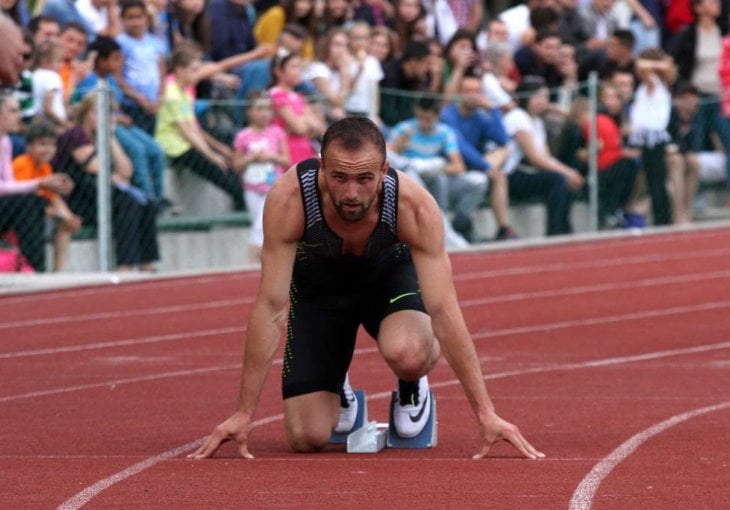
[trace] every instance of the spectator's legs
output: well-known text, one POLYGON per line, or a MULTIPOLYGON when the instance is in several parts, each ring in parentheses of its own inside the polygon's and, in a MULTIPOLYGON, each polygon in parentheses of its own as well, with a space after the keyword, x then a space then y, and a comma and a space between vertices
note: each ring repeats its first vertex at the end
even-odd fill
POLYGON ((509 196, 511 200, 519 200, 537 196, 541 196, 545 202, 547 210, 547 223, 546 234, 549 236, 553 235, 568 234, 572 232, 572 227, 569 218, 573 195, 567 185, 565 178, 560 174, 549 171, 539 171, 535 173, 529 173, 517 170, 509 174, 509 196))
POLYGON ((131 194, 115 189, 112 193, 112 222, 116 244, 116 264, 119 269, 131 269, 141 262, 140 226, 143 208, 131 194))
POLYGON ((21 253, 27 258, 30 265, 38 272, 44 272, 46 268, 45 253, 45 240, 44 236, 45 226, 45 200, 34 194, 14 195, 0 196, 0 232, 7 230, 13 230, 17 237, 21 253))
POLYGON ((156 120, 156 116, 148 114, 144 109, 137 105, 124 104, 122 108, 125 114, 131 118, 134 125, 138 127, 150 135, 154 135, 156 120))
POLYGON ((160 259, 159 252, 156 223, 157 207, 152 201, 141 207, 139 230, 140 258, 141 270, 150 270, 154 269, 153 263, 160 259))
POLYGON ((158 200, 164 198, 164 174, 166 163, 166 157, 162 149, 155 139, 140 128, 136 126, 131 126, 128 130, 131 136, 135 139, 137 143, 143 147, 147 163, 149 177, 151 181, 152 195, 158 200))
POLYGON ((133 167, 132 184, 150 196, 154 194, 150 169, 145 148, 133 134, 130 127, 118 125, 115 130, 115 136, 125 152, 131 161, 133 167))
POLYGON ((666 160, 665 156, 666 144, 661 143, 652 147, 642 147, 642 164, 646 177, 650 198, 651 196, 652 210, 655 225, 667 225, 671 223, 671 208, 668 195, 666 181, 666 160))
POLYGON ((473 236, 473 225, 472 216, 484 199, 487 191, 488 183, 488 179, 485 173, 480 171, 470 171, 459 175, 448 175, 448 193, 450 202, 454 203, 454 212, 452 223, 454 229, 466 238, 471 240, 473 236))
POLYGON ((604 226, 606 217, 625 207, 631 196, 638 171, 638 167, 635 160, 625 158, 620 160, 606 170, 598 172, 599 207, 599 225, 604 226))
POLYGON ((171 161, 172 166, 179 168, 186 168, 209 181, 230 195, 234 201, 234 208, 237 210, 244 210, 244 204, 243 193, 240 180, 237 174, 231 171, 222 169, 209 160, 202 154, 194 149, 193 148, 176 158, 171 161))
POLYGON ((53 240, 54 247, 53 262, 53 270, 57 272, 61 271, 65 266, 70 245, 72 238, 72 231, 65 227, 63 223, 60 223, 53 240))

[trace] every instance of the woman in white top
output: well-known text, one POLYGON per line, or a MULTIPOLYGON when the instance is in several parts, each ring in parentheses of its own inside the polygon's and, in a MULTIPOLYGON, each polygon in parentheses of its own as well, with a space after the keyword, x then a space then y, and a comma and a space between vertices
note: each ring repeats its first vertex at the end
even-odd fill
POLYGON ((549 107, 548 89, 543 78, 539 76, 526 76, 515 90, 519 107, 514 107, 506 113, 503 119, 507 133, 510 137, 508 157, 503 170, 508 176, 510 200, 520 200, 541 195, 547 208, 547 218, 546 235, 568 234, 572 232, 570 212, 574 192, 584 185, 584 179, 578 171, 566 165, 557 159, 550 153, 545 126, 541 117, 549 107))

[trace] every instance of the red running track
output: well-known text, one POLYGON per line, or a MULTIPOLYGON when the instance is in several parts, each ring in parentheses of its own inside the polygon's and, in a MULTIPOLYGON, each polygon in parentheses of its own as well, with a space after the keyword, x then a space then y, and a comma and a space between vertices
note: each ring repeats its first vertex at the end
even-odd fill
MULTIPOLYGON (((439 404, 439 446, 431 450, 387 450, 375 455, 349 455, 339 446, 315 455, 292 454, 287 449, 281 420, 280 363, 275 365, 264 389, 251 442, 256 461, 238 459, 233 445, 227 443, 212 461, 189 461, 185 457, 212 427, 232 412, 236 398, 245 322, 257 284, 257 272, 163 280, 5 297, 0 302, 0 508, 326 508, 536 508, 728 508, 730 482, 730 229, 713 229, 514 250, 453 255, 452 260, 462 308, 474 338, 498 413, 519 425, 528 439, 548 455, 543 461, 524 460, 507 444, 496 445, 486 461, 470 460, 479 447, 477 429, 465 397, 444 360, 429 376, 439 404)), ((352 383, 368 392, 371 419, 387 420, 387 397, 396 382, 366 336, 361 336, 351 372, 352 383)))

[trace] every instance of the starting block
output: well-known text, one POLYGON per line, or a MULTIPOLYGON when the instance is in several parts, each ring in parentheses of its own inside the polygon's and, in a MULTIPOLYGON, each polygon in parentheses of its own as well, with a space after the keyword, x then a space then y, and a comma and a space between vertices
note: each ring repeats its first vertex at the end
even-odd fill
MULTIPOLYGON (((333 434, 330 443, 347 443, 347 453, 377 453, 386 447, 391 448, 409 449, 432 448, 437 446, 437 426, 436 403, 433 393, 429 393, 430 416, 423 430, 416 436, 412 438, 403 438, 398 435, 395 428, 393 418, 393 409, 398 400, 397 392, 393 392, 390 405, 390 417, 388 423, 379 423, 375 421, 367 422, 367 410, 364 405, 360 405, 364 413, 364 418, 361 426, 358 426, 360 418, 360 409, 358 409, 358 417, 355 426, 349 434, 333 434)), ((359 404, 366 402, 364 393, 360 391, 355 391, 359 404)))
POLYGON ((348 432, 344 433, 333 433, 330 439, 330 444, 344 444, 348 443, 348 436, 360 429, 365 427, 368 422, 367 399, 363 390, 352 390, 358 403, 358 409, 355 422, 352 429, 348 432))
POLYGON ((426 448, 432 448, 437 446, 437 424, 436 401, 432 392, 429 392, 429 397, 430 415, 422 431, 414 437, 410 438, 404 438, 398 435, 395 428, 393 416, 393 410, 398 401, 398 397, 397 392, 393 392, 391 397, 390 410, 389 427, 387 439, 387 448, 411 449, 426 448))

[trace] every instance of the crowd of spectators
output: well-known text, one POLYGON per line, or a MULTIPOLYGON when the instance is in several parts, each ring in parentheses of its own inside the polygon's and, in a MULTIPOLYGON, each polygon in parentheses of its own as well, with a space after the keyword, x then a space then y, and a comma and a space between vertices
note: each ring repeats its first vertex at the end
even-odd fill
MULTIPOLYGON (((107 83, 112 95, 112 212, 118 269, 154 270, 158 257, 155 216, 179 208, 165 195, 165 171, 191 170, 230 196, 232 210, 249 209, 258 233, 262 200, 276 177, 290 165, 317 154, 319 140, 329 123, 350 115, 367 116, 384 130, 390 162, 427 187, 442 209, 448 244, 459 247, 478 240, 473 223, 474 211, 488 199, 496 221, 495 240, 519 237, 510 225, 509 203, 535 197, 546 204, 546 235, 570 234, 572 202, 585 191, 588 172, 591 112, 585 80, 594 72, 600 80, 596 125, 600 228, 615 228, 690 222, 699 184, 704 178, 730 182, 730 99, 725 92, 730 86, 730 1, 723 0, 319 0, 1 0, 2 11, 25 34, 24 71, 18 84, 0 97, 0 235, 12 231, 34 269, 44 271, 43 239, 55 239, 54 270, 62 270, 70 237, 81 226, 96 225, 96 173, 98 169, 94 93, 100 79, 107 83)), ((253 258, 262 240, 252 234, 253 258)))

